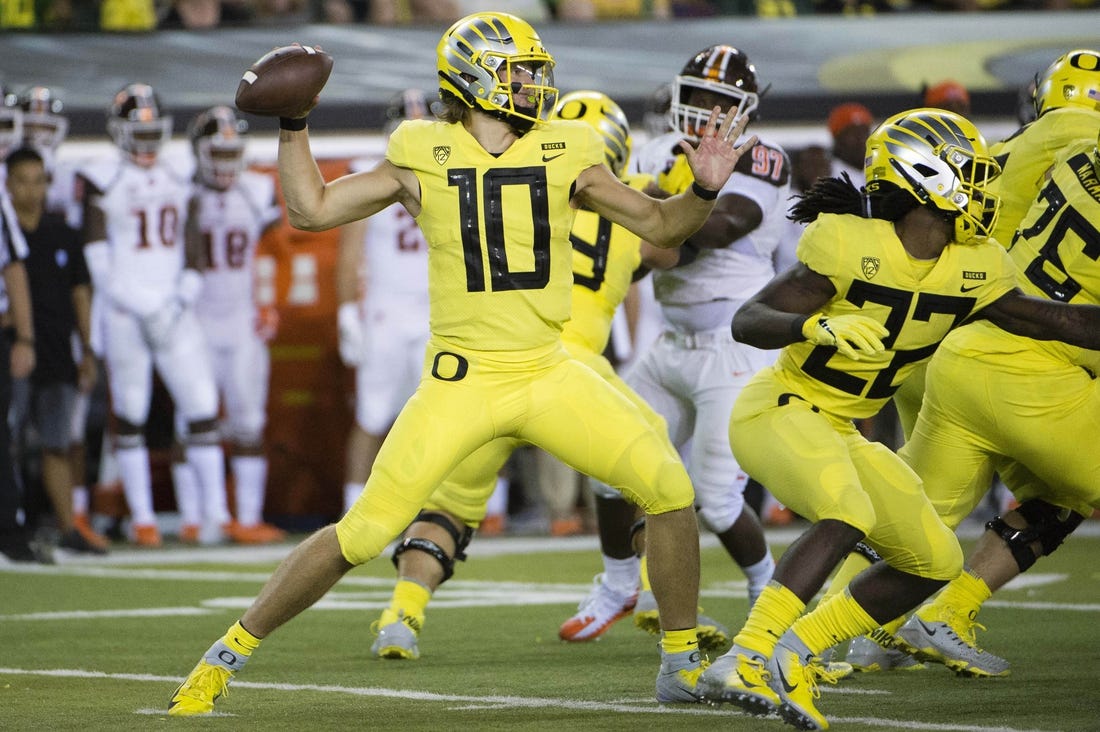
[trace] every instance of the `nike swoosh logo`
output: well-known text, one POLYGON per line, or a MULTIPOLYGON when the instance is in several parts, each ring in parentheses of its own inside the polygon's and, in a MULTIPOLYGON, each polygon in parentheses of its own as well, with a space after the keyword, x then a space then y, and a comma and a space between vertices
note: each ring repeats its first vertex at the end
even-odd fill
POLYGON ((543 163, 549 162, 565 154, 563 153, 559 153, 555 155, 543 155, 542 160, 543 163))
POLYGON ((781 664, 776 664, 779 675, 780 681, 785 691, 788 695, 797 689, 797 685, 791 685, 785 677, 781 664))
POLYGON ((981 285, 977 285, 968 287, 964 285, 960 287, 960 292, 965 293, 970 292, 981 287, 981 285))
POLYGON ((936 635, 937 631, 936 629, 930 627, 918 616, 917 618, 918 622, 928 635, 931 637, 936 635))

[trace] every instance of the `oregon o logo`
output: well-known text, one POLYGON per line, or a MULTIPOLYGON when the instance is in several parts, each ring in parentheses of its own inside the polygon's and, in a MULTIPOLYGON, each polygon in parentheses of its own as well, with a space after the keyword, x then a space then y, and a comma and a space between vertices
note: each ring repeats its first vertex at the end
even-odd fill
POLYGON ((469 365, 467 360, 461 355, 450 352, 441 351, 434 357, 431 373, 433 377, 440 380, 453 382, 462 380, 467 374, 469 365), (453 359, 453 368, 448 368, 449 376, 443 374, 440 367, 444 362, 444 357, 450 357, 446 362, 447 366, 451 367, 451 359, 453 359))

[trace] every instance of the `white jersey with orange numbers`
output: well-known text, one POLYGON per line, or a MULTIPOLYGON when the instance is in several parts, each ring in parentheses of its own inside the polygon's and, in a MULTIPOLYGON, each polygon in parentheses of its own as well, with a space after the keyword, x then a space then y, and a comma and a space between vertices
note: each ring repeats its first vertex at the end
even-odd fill
POLYGON ((202 294, 196 302, 196 311, 204 321, 223 322, 245 319, 250 325, 254 316, 254 264, 256 251, 262 234, 270 225, 281 217, 281 209, 275 201, 275 186, 273 177, 252 171, 244 171, 229 190, 221 191, 197 184, 194 189, 198 225, 206 250, 207 268, 203 271, 204 283, 202 294))
POLYGON ((90 187, 91 202, 102 210, 105 216, 110 257, 108 296, 116 306, 140 316, 145 316, 157 310, 175 294, 185 259, 184 230, 191 185, 166 164, 160 161, 150 168, 138 167, 126 158, 86 166, 81 172, 90 187))
MULTIPOLYGON (((763 214, 761 224, 751 232, 719 249, 702 249, 694 262, 671 270, 654 272, 654 292, 666 321, 678 331, 691 332, 709 331, 728 324, 737 308, 775 275, 773 257, 785 234, 785 220, 790 192, 789 160, 781 146, 762 139, 741 161, 722 189, 720 195, 734 193, 750 199, 759 206, 763 214)), ((652 140, 641 148, 631 161, 631 168, 657 177, 672 165, 678 152, 676 145, 684 136, 678 132, 670 132, 652 140)))

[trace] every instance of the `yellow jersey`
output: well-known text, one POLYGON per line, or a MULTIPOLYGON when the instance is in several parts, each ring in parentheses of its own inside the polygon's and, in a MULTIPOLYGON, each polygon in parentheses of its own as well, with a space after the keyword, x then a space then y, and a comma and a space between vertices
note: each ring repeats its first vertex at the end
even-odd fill
POLYGON ((604 161, 604 145, 598 133, 584 122, 556 121, 537 125, 498 156, 487 152, 461 124, 424 120, 404 121, 390 137, 385 157, 394 165, 414 171, 420 183, 421 211, 416 220, 428 243, 431 333, 461 347, 481 351, 523 351, 551 345, 559 340, 563 324, 570 316, 572 282, 572 249, 569 236, 576 212, 570 205, 574 184, 581 172, 604 161))
MULTIPOLYGON (((570 237, 573 248, 573 269, 572 318, 565 326, 562 336, 563 341, 570 346, 578 346, 595 354, 602 354, 607 345, 616 308, 625 298, 631 285, 634 273, 641 263, 640 238, 625 228, 614 224, 591 211, 582 210, 577 213, 570 237)), ((638 174, 624 177, 624 182, 638 190, 642 190, 653 180, 651 176, 638 174)))
POLYGON ((877 413, 911 371, 929 359, 942 339, 965 320, 1015 287, 1015 269, 1005 249, 994 242, 962 245, 951 243, 934 262, 915 260, 907 254, 891 222, 852 215, 822 214, 808 226, 797 247, 797 257, 810 269, 830 279, 837 292, 823 310, 825 317, 856 313, 876 319, 888 329, 883 352, 856 361, 841 355, 836 348, 803 341, 784 347, 774 367, 778 375, 801 398, 830 413, 850 419, 865 418, 877 413))
MULTIPOLYGON (((1095 139, 1072 145, 1056 158, 1050 179, 1045 183, 1019 226, 1019 232, 1008 253, 1016 265, 1018 285, 1026 294, 1074 304, 1100 304, 1100 177, 1097 170, 1095 139)), ((1059 341, 1033 339, 1008 333, 987 322, 980 322, 961 330, 945 342, 944 346, 969 357, 995 360, 1003 366, 1029 373, 1047 371, 1049 358, 1087 368, 1094 374, 1100 373, 1100 352, 1066 344, 1059 341)))
POLYGON ((1001 208, 992 237, 1004 246, 1008 247, 1019 224, 1030 207, 1043 183, 1043 177, 1059 153, 1069 145, 1084 140, 1096 143, 1100 119, 1100 114, 1080 107, 1070 106, 1050 110, 1034 121, 1023 127, 1010 137, 991 146, 990 152, 1002 166, 1002 174, 991 183, 990 191, 1001 198, 1001 208))

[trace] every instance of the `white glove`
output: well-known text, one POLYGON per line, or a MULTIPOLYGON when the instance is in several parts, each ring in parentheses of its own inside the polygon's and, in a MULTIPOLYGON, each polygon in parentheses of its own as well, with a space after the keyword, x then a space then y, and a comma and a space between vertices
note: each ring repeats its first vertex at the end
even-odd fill
POLYGON ((338 310, 338 348, 341 359, 346 366, 355 367, 362 365, 365 345, 364 329, 357 302, 351 301, 341 304, 338 310))
POLYGON ((141 328, 146 341, 153 350, 160 350, 168 345, 185 308, 184 303, 177 298, 173 297, 158 309, 141 320, 141 328))

